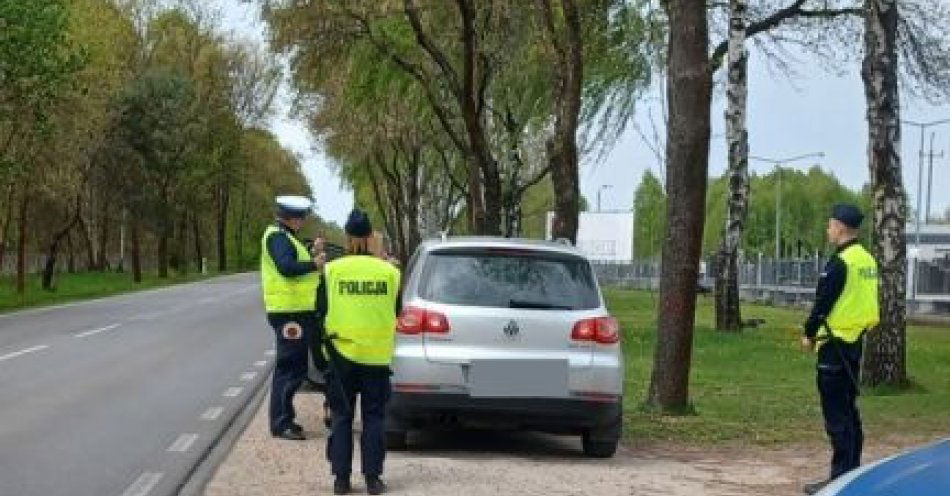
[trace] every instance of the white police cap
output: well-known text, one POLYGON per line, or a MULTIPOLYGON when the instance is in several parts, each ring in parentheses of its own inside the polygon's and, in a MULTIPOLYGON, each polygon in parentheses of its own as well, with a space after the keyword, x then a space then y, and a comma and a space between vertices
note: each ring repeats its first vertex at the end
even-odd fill
POLYGON ((307 197, 293 195, 277 196, 275 200, 279 214, 295 217, 304 217, 309 213, 313 203, 307 197))

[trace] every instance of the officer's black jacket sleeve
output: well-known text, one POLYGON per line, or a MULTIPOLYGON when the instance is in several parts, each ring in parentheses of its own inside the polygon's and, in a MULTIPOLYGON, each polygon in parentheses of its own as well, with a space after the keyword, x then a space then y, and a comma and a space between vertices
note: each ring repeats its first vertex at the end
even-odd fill
POLYGON ((292 243, 288 238, 288 234, 283 232, 275 232, 267 239, 267 248, 270 255, 274 261, 279 272, 285 277, 293 277, 305 275, 317 270, 315 266, 311 263, 298 261, 296 250, 292 243))
POLYGON ((815 301, 811 313, 804 326, 804 332, 807 337, 814 338, 819 329, 833 308, 841 294, 845 285, 847 270, 845 264, 837 254, 830 258, 825 267, 825 271, 820 277, 817 288, 815 301))

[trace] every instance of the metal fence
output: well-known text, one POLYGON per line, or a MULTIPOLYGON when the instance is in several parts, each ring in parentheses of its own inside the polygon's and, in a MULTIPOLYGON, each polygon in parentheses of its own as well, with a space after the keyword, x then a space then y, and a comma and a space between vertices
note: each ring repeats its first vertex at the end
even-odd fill
MULTIPOLYGON (((813 290, 816 286, 825 262, 823 258, 815 257, 796 259, 775 259, 759 256, 744 259, 739 262, 739 286, 749 290, 767 290, 774 291, 784 289, 791 293, 801 293, 805 290, 813 290)), ((908 299, 925 298, 950 299, 950 255, 944 258, 927 261, 918 261, 915 265, 912 260, 908 265, 908 299)), ((655 289, 659 287, 660 261, 656 259, 650 259, 621 264, 595 263, 594 268, 601 284, 641 289, 655 289)), ((715 258, 707 258, 701 262, 698 284, 710 288, 714 287, 715 258)))

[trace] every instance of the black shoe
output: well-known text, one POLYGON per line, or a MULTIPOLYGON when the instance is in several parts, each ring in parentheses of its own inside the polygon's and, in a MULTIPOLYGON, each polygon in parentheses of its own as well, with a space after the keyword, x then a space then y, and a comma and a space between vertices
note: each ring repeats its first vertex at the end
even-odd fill
POLYGON ((377 476, 366 476, 366 485, 368 494, 373 495, 380 495, 386 492, 387 488, 381 479, 377 476))
POLYGON ((283 431, 274 435, 273 437, 287 440, 302 441, 307 439, 302 432, 298 432, 292 428, 288 428, 283 431))
POLYGON ((334 495, 346 495, 351 493, 352 488, 348 477, 336 477, 334 484, 334 495))
POLYGON ((304 428, 300 425, 294 422, 295 423, 292 423, 288 429, 302 434, 304 432, 304 428))
POLYGON ((811 483, 803 485, 803 492, 807 495, 814 495, 820 491, 829 484, 830 480, 824 480, 820 481, 811 483))

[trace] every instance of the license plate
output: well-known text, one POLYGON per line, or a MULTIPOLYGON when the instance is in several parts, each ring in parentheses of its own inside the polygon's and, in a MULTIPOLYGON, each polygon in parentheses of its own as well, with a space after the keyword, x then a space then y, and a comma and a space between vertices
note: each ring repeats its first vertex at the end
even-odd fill
POLYGON ((471 397, 500 398, 561 398, 568 397, 568 378, 569 364, 567 360, 473 360, 470 366, 468 380, 471 397))

